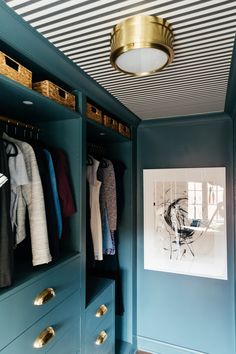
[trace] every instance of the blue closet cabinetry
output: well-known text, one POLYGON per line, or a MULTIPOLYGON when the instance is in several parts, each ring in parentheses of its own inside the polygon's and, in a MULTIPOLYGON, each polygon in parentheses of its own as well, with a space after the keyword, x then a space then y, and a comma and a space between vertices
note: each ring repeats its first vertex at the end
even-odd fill
MULTIPOLYGON (((82 164, 81 155, 81 142, 77 139, 81 129, 81 118, 77 112, 73 112, 43 96, 5 77, 0 76, 1 96, 1 113, 9 118, 35 125, 41 129, 39 134, 40 140, 51 146, 63 149, 66 153, 71 174, 71 183, 76 206, 76 213, 69 220, 69 231, 65 239, 61 241, 60 255, 57 261, 51 264, 34 267, 29 262, 22 259, 15 259, 14 281, 11 287, 0 289, 0 310, 1 314, 0 325, 1 330, 0 343, 0 352, 12 354, 35 353, 38 349, 34 348, 33 343, 42 331, 51 326, 55 329, 55 337, 48 342, 51 333, 44 332, 45 342, 41 352, 55 354, 61 353, 68 354, 76 354, 80 352, 81 339, 80 320, 84 302, 84 295, 82 291, 81 242, 80 202, 81 198, 80 188, 81 168, 82 164), (32 107, 25 106, 22 101, 27 99, 33 103, 32 107), (40 305, 34 304, 36 298, 41 299, 44 304, 40 305)), ((9 125, 9 133, 14 132, 9 125)))
POLYGON ((1 331, 0 350, 4 354, 27 354, 40 352, 54 354, 78 354, 93 353, 114 354, 114 338, 135 345, 133 341, 135 330, 135 275, 134 271, 136 262, 135 243, 135 198, 136 178, 135 174, 136 148, 136 130, 139 120, 113 97, 67 58, 11 10, 4 2, 0 2, 0 49, 31 70, 37 81, 47 79, 77 96, 77 104, 75 112, 5 77, 0 74, 0 115, 31 124, 41 128, 39 139, 53 147, 65 150, 68 160, 72 187, 77 212, 69 219, 70 234, 61 244, 61 254, 59 260, 53 264, 37 267, 27 266, 22 261, 15 264, 15 281, 11 287, 0 290, 0 327, 1 331), (115 317, 118 325, 115 330, 114 299, 114 285, 112 281, 100 280, 105 282, 102 288, 98 284, 97 291, 86 308, 86 288, 86 172, 86 140, 103 145, 109 153, 107 157, 121 160, 126 166, 124 179, 125 189, 125 203, 119 228, 119 251, 125 311, 124 315, 115 317), (107 128, 88 120, 86 116, 86 105, 87 99, 130 126, 132 131, 132 141, 107 128), (42 349, 33 349, 33 343, 36 337, 48 326, 55 326, 56 336, 42 349), (42 306, 34 307, 33 302, 36 295, 47 288, 53 288, 57 295, 42 306), (109 306, 109 310, 102 320, 92 325, 91 314, 97 305, 105 301, 109 306), (98 335, 103 330, 107 331, 108 337, 102 346, 93 347, 98 335), (22 102, 26 100, 34 103, 30 106, 26 106, 22 102))

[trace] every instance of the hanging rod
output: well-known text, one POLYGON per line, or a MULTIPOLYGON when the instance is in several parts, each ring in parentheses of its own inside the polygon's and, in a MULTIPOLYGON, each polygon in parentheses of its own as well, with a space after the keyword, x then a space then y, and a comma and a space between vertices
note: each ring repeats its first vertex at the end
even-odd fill
POLYGON ((95 154, 101 155, 105 155, 105 147, 103 146, 88 142, 87 145, 87 149, 88 153, 92 155, 95 154))
POLYGON ((18 121, 7 117, 1 116, 0 115, 0 120, 6 122, 8 124, 16 125, 16 126, 25 128, 26 129, 36 130, 38 133, 40 130, 41 129, 37 127, 30 124, 18 121))

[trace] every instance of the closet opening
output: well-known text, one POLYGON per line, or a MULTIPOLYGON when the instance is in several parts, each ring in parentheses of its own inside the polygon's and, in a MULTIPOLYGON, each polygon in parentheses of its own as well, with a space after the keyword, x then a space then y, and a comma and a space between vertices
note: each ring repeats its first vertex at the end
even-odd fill
POLYGON ((132 206, 133 200, 133 193, 134 184, 132 183, 133 173, 133 141, 108 128, 87 118, 86 130, 87 134, 86 171, 87 192, 86 203, 87 207, 86 228, 86 298, 87 304, 92 300, 96 287, 96 279, 111 279, 115 280, 115 303, 116 325, 116 339, 128 342, 132 342, 132 325, 131 320, 133 305, 133 264, 134 260, 132 255, 134 239, 134 218, 132 206), (100 234, 100 239, 92 239, 100 234), (99 220, 99 226, 95 225, 97 220, 99 220), (109 213, 106 207, 110 208, 109 213), (98 211, 100 216, 96 215, 98 211))

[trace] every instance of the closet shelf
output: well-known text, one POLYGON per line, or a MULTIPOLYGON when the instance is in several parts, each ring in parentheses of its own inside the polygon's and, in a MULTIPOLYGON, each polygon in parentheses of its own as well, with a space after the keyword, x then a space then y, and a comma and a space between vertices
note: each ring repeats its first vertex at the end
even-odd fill
POLYGON ((30 89, 0 74, 0 88, 1 92, 0 99, 0 103, 1 107, 0 114, 8 117, 13 119, 20 120, 24 122, 30 121, 32 125, 34 122, 47 121, 74 119, 79 119, 80 117, 79 112, 75 112, 62 105, 59 104, 33 90, 30 89), (23 101, 33 102, 33 104, 24 104, 23 101))
POLYGON ((104 143, 104 144, 112 142, 118 142, 116 143, 123 142, 128 142, 132 141, 119 133, 105 126, 87 118, 86 117, 87 127, 87 138, 88 142, 93 141, 91 142, 100 143, 104 143))

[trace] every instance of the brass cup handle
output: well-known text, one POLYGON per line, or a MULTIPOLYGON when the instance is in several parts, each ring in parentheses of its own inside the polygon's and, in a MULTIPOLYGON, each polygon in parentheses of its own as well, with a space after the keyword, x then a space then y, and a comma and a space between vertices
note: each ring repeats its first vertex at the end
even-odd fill
POLYGON ((107 333, 103 330, 104 331, 101 331, 96 339, 95 344, 97 345, 101 345, 106 341, 108 337, 107 333))
POLYGON ((36 348, 41 348, 45 346, 55 335, 56 334, 54 329, 52 328, 54 327, 49 326, 41 332, 35 340, 33 344, 33 347, 36 348))
POLYGON ((38 306, 43 305, 50 300, 56 296, 55 290, 52 288, 47 288, 45 289, 37 295, 34 301, 34 305, 38 306))
POLYGON ((107 313, 108 309, 103 303, 97 310, 95 316, 97 317, 101 317, 105 315, 107 313))

